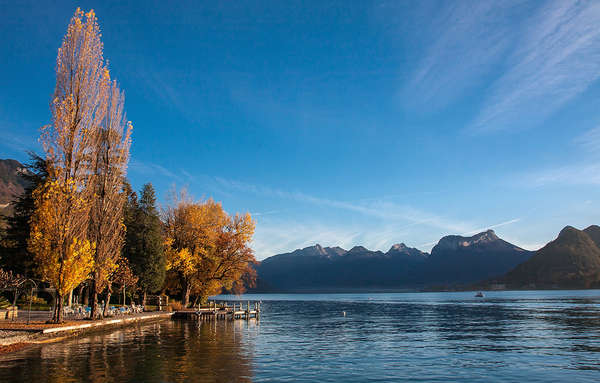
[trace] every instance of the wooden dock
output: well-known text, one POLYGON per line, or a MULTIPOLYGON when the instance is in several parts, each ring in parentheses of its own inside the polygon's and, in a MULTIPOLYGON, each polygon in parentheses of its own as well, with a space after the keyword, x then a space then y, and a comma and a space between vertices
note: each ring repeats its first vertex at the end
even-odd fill
POLYGON ((243 302, 238 303, 234 303, 230 306, 228 302, 221 303, 213 302, 212 301, 208 307, 199 307, 195 310, 176 311, 172 319, 206 320, 228 320, 243 319, 248 320, 253 318, 258 320, 260 316, 260 302, 255 302, 253 305, 248 301, 245 308, 243 302))

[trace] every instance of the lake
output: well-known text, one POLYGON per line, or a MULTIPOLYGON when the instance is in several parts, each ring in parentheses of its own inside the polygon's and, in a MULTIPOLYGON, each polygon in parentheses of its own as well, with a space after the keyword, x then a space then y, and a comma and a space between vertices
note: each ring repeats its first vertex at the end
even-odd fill
MULTIPOLYGON (((39 345, 11 354, 0 356, 0 382, 31 382, 231 382, 343 382, 428 381, 499 382, 600 381, 600 290, 581 291, 544 291, 488 292, 484 298, 475 298, 473 292, 443 293, 245 295, 242 300, 262 300, 260 321, 249 320, 207 322, 165 321, 98 333, 57 343, 39 345)), ((240 298, 220 296, 231 300, 240 298)))

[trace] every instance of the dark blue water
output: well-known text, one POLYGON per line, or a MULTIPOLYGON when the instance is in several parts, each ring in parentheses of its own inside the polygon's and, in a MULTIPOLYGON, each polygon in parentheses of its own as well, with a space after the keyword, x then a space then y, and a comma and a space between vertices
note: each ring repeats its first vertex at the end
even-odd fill
POLYGON ((243 299, 263 300, 261 321, 225 321, 200 323, 177 321, 166 321, 68 340, 60 343, 41 345, 0 357, 0 382, 30 381, 39 382, 139 382, 236 381, 277 382, 294 381, 313 382, 416 381, 511 382, 600 381, 600 291, 561 291, 557 292, 505 292, 487 293, 485 298, 475 298, 473 293, 364 294, 275 295, 248 296, 243 299))

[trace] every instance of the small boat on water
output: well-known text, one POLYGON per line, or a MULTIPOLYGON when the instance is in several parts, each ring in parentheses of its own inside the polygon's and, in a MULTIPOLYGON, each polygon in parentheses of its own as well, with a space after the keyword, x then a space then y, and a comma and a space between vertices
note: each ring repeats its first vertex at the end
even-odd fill
POLYGON ((484 294, 480 291, 476 293, 475 297, 479 297, 480 298, 484 297, 484 294))

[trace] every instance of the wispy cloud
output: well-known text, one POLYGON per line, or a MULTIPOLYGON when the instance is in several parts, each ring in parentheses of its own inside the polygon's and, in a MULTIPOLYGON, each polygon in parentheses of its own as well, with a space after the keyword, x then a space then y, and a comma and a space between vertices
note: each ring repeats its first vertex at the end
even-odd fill
POLYGON ((552 184, 565 185, 600 185, 600 163, 590 163, 584 162, 576 164, 526 173, 518 176, 520 184, 531 187, 539 187, 552 184))
POLYGON ((253 241, 252 246, 258 259, 262 259, 280 253, 288 252, 298 248, 303 248, 318 243, 324 246, 351 246, 361 234, 351 228, 326 225, 316 222, 309 222, 305 223, 275 220, 270 222, 259 222, 253 241))
POLYGON ((254 217, 259 217, 281 213, 283 211, 281 210, 268 210, 270 211, 258 212, 253 212, 250 214, 254 217))
POLYGON ((581 153, 578 159, 567 164, 553 167, 547 167, 523 172, 514 176, 510 176, 510 183, 526 187, 542 187, 550 185, 575 186, 578 185, 600 185, 600 162, 598 156, 600 153, 600 126, 589 130, 577 136, 572 140, 572 144, 576 147, 578 153, 581 153))
MULTIPOLYGON (((408 206, 396 204, 385 200, 373 199, 362 200, 358 202, 347 202, 312 196, 301 192, 292 192, 220 178, 215 179, 226 188, 273 198, 287 199, 320 207, 339 209, 360 214, 376 220, 362 221, 358 224, 336 222, 332 224, 317 222, 298 221, 279 216, 269 220, 259 215, 255 238, 253 245, 257 255, 261 259, 279 253, 290 251, 319 243, 324 246, 341 246, 347 249, 358 244, 374 250, 386 251, 392 244, 404 241, 410 246, 416 246, 412 241, 423 236, 456 234, 469 235, 519 222, 521 218, 515 218, 486 226, 475 225, 474 223, 457 220, 453 220, 408 206), (418 226, 423 226, 420 230, 414 230, 418 226)), ((417 245, 421 249, 428 252, 440 237, 436 237, 436 241, 417 245)))
POLYGON ((405 103, 429 111, 433 108, 443 107, 459 98, 470 88, 478 84, 482 79, 504 55, 510 45, 510 37, 515 34, 510 28, 510 11, 513 5, 509 2, 484 2, 445 2, 443 7, 433 11, 423 2, 423 13, 413 18, 419 25, 418 30, 425 32, 417 37, 426 47, 413 74, 403 90, 405 103))
POLYGON ((283 217, 262 220, 259 216, 255 235, 253 241, 252 246, 258 259, 263 259, 270 256, 317 244, 324 246, 339 246, 347 250, 357 245, 361 245, 373 250, 387 251, 393 243, 405 242, 410 246, 415 246, 407 238, 410 233, 398 229, 393 223, 386 223, 363 225, 344 224, 343 222, 328 224, 318 221, 311 221, 301 222, 283 217))
POLYGON ((17 152, 22 152, 39 150, 40 146, 37 142, 36 139, 28 136, 22 136, 6 131, 2 133, 2 140, 0 141, 0 145, 10 149, 17 152))
POLYGON ((487 230, 493 229, 504 226, 519 222, 522 219, 518 218, 514 218, 514 219, 484 227, 479 228, 462 234, 463 235, 471 235, 479 233, 484 231, 487 230))
POLYGON ((149 162, 142 162, 138 160, 131 160, 129 164, 129 170, 135 172, 146 175, 157 175, 171 179, 176 182, 183 183, 184 179, 179 175, 172 171, 161 165, 149 162))
POLYGON ((492 86, 490 94, 485 100, 483 107, 473 123, 473 128, 480 131, 488 131, 523 127, 541 122, 565 104, 586 90, 600 75, 600 3, 596 1, 559 0, 544 3, 532 17, 524 20, 520 36, 515 49, 506 62, 506 70, 492 86))
POLYGON ((600 127, 598 127, 593 129, 589 130, 583 134, 575 138, 574 143, 580 146, 584 149, 589 152, 596 153, 600 153, 600 127))
POLYGON ((411 207, 394 203, 388 201, 372 200, 366 203, 356 203, 317 197, 299 192, 292 192, 261 186, 249 184, 217 177, 216 180, 223 185, 232 188, 260 195, 288 199, 306 203, 318 206, 324 206, 359 213, 368 216, 390 221, 406 221, 407 225, 425 224, 446 230, 453 231, 462 231, 471 226, 464 222, 452 220, 411 207))
MULTIPOLYGON (((131 166, 134 171, 150 175, 155 174, 179 182, 185 181, 200 184, 205 188, 217 190, 223 195, 233 195, 241 192, 253 194, 262 197, 289 200, 322 208, 338 209, 372 218, 368 225, 344 222, 328 223, 306 219, 297 220, 282 213, 290 209, 275 209, 251 213, 258 222, 252 245, 258 259, 319 243, 324 246, 341 246, 347 249, 360 244, 371 249, 385 251, 393 244, 404 240, 410 247, 415 227, 421 226, 429 233, 439 233, 443 235, 457 233, 469 234, 518 222, 518 218, 479 229, 473 223, 450 219, 412 207, 391 202, 385 199, 371 198, 353 202, 342 201, 318 197, 300 192, 292 192, 264 186, 250 184, 221 177, 197 176, 183 170, 176 172, 154 163, 133 161, 131 166)), ((434 242, 421 245, 422 250, 429 250, 434 242)))
POLYGON ((410 105, 415 103, 427 111, 459 101, 473 88, 479 92, 474 105, 479 107, 467 129, 471 132, 485 132, 529 127, 540 123, 583 92, 600 77, 600 1, 556 0, 535 2, 509 1, 498 2, 443 2, 443 7, 433 13, 429 7, 420 17, 418 30, 425 32, 416 38, 427 47, 406 85, 404 101, 410 105))

